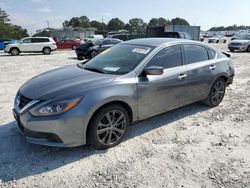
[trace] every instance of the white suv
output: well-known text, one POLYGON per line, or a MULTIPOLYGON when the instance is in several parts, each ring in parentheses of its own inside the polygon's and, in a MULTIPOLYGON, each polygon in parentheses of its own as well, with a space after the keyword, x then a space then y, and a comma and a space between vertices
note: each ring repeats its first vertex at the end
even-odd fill
POLYGON ((46 55, 49 55, 51 52, 52 51, 56 50, 57 48, 55 41, 54 42, 53 38, 45 37, 28 37, 21 40, 17 43, 10 44, 6 45, 5 49, 4 50, 5 52, 10 54, 14 56, 16 55, 20 55, 18 54, 22 52, 28 53, 26 52, 41 52, 46 55))

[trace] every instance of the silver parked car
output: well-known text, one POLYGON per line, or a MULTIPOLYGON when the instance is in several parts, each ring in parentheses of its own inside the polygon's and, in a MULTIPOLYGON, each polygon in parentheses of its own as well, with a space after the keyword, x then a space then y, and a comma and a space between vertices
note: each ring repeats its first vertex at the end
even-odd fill
POLYGON ((235 50, 239 51, 243 51, 250 52, 250 35, 241 35, 243 36, 238 36, 237 39, 232 40, 229 44, 228 47, 228 49, 232 52, 237 51, 235 50))
POLYGON ((226 43, 227 42, 227 38, 224 36, 213 36, 215 37, 208 38, 208 43, 226 43))
POLYGON ((28 142, 37 144, 53 146, 68 147, 83 145, 89 142, 94 148, 103 149, 112 147, 120 143, 129 125, 133 122, 151 117, 179 107, 199 101, 203 101, 208 105, 212 107, 218 106, 224 97, 226 85, 233 83, 234 69, 229 58, 222 53, 200 42, 177 39, 153 38, 133 40, 121 43, 101 53, 87 62, 68 66, 47 72, 35 77, 24 84, 19 90, 16 96, 13 111, 19 127, 28 142))

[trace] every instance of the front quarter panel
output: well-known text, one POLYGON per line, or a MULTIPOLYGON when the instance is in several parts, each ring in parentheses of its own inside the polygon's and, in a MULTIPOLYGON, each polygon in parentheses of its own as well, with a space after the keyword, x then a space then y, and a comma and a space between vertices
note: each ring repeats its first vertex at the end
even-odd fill
POLYGON ((111 84, 107 86, 100 87, 90 91, 86 92, 83 99, 84 108, 84 112, 86 112, 85 116, 89 118, 84 122, 83 131, 83 140, 85 140, 86 142, 87 127, 91 119, 96 111, 103 106, 109 103, 114 102, 123 102, 130 106, 132 113, 133 118, 132 121, 134 121, 138 119, 137 98, 137 94, 136 81, 134 77, 133 78, 129 78, 125 79, 125 78, 116 80, 111 84))

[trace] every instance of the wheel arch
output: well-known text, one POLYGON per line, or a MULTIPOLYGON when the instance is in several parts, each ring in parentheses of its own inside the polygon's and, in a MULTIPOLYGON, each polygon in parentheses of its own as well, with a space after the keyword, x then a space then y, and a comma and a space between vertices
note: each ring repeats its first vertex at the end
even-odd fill
POLYGON ((42 50, 43 52, 45 48, 49 48, 51 51, 51 47, 49 46, 44 46, 42 50))
POLYGON ((133 111, 131 107, 127 102, 120 100, 115 100, 113 101, 108 102, 104 104, 103 104, 96 109, 90 118, 87 124, 87 126, 84 137, 86 138, 85 142, 88 143, 88 140, 87 140, 89 132, 90 123, 98 112, 103 108, 110 105, 115 104, 116 104, 120 105, 126 109, 129 115, 130 120, 130 124, 133 120, 133 111))
POLYGON ((20 52, 19 53, 21 52, 19 48, 16 46, 12 47, 11 47, 9 51, 11 52, 11 50, 16 49, 20 52))

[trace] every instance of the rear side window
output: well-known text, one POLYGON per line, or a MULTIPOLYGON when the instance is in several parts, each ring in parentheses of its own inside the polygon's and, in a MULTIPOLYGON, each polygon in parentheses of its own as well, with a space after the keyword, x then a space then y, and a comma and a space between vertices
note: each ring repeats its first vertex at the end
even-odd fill
POLYGON ((46 42, 50 42, 48 38, 32 38, 32 43, 39 43, 46 42))
POLYGON ((118 40, 112 39, 111 43, 113 44, 117 44, 120 43, 120 40, 118 40))
POLYGON ((109 39, 105 39, 102 44, 102 45, 106 45, 111 44, 111 40, 109 39))
POLYGON ((148 64, 147 67, 152 66, 160 66, 164 68, 165 69, 171 68, 179 66, 183 65, 182 64, 182 55, 181 46, 179 45, 174 46, 168 47, 162 50, 153 57, 148 64))
POLYGON ((186 64, 190 64, 199 62, 209 60, 208 52, 207 51, 205 47, 197 45, 184 45, 184 49, 186 58, 186 64))
POLYGON ((209 48, 208 47, 209 56, 210 54, 210 59, 214 59, 216 55, 216 52, 213 50, 209 48))

